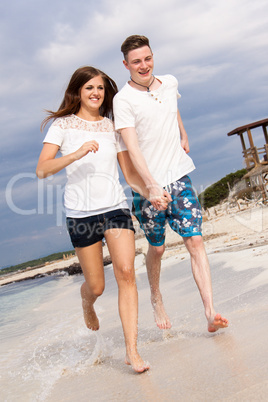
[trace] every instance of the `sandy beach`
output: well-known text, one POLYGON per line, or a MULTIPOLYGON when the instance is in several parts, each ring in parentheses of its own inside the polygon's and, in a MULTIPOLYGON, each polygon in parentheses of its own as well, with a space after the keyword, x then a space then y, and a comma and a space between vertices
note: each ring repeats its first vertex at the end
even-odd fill
MULTIPOLYGON (((144 359, 150 362, 151 370, 138 376, 124 362, 124 341, 117 309, 117 290, 111 264, 106 266, 106 290, 96 304, 96 310, 100 320, 100 330, 94 334, 85 328, 82 316, 79 291, 83 276, 66 277, 54 294, 35 309, 37 316, 42 318, 35 335, 35 362, 38 366, 38 375, 31 377, 27 391, 17 375, 17 391, 12 391, 10 379, 2 376, 5 401, 22 401, 37 400, 54 401, 211 401, 254 401, 267 400, 268 384, 268 352, 266 327, 268 322, 268 208, 263 206, 242 206, 231 209, 226 204, 212 209, 204 215, 203 232, 211 268, 215 309, 230 319, 229 329, 208 333, 200 296, 192 277, 189 258, 184 246, 176 234, 168 229, 166 242, 167 248, 162 264, 161 287, 166 308, 172 322, 172 329, 163 331, 158 329, 154 322, 150 301, 150 295, 144 262, 147 245, 143 236, 136 240, 137 255, 135 265, 139 296, 139 350, 144 359)), ((75 256, 71 260, 55 262, 38 269, 43 275, 66 265, 77 261, 75 256)), ((0 285, 31 275, 36 275, 36 269, 0 279, 0 285)), ((4 364, 12 364, 10 354, 4 364)), ((108 252, 104 246, 104 256, 108 252)))
MULTIPOLYGON (((239 207, 236 205, 232 208, 226 203, 210 208, 203 216, 203 236, 206 247, 207 253, 212 253, 229 250, 239 250, 256 246, 264 245, 268 243, 268 208, 263 206, 253 205, 243 205, 239 207)), ((54 273, 69 267, 73 264, 77 264, 78 260, 74 251, 74 256, 70 258, 47 263, 43 266, 39 268, 29 268, 20 272, 11 273, 0 277, 0 286, 7 284, 54 273)), ((174 254, 178 255, 185 252, 185 248, 183 242, 179 236, 167 226, 166 243, 166 251, 163 258, 165 259, 174 254)), ((136 254, 145 256, 147 251, 147 242, 136 220, 134 224, 136 232, 136 254)), ((109 252, 107 246, 103 246, 103 257, 109 262, 109 252)), ((140 260, 141 256, 137 258, 140 260)))

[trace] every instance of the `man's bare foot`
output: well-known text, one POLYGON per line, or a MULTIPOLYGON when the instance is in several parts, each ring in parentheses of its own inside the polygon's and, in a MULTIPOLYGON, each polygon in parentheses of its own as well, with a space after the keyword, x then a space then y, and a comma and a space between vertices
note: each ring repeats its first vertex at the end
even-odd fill
POLYGON ((208 326, 208 331, 211 332, 215 332, 219 329, 228 327, 228 326, 229 323, 227 319, 223 317, 222 317, 219 313, 215 315, 215 317, 210 320, 209 319, 208 326))
POLYGON ((150 367, 149 363, 144 362, 143 360, 138 353, 139 352, 134 352, 136 353, 128 354, 126 355, 125 362, 127 365, 131 365, 134 371, 138 373, 142 373, 150 369, 150 367))
POLYGON ((166 313, 162 300, 161 296, 160 298, 156 299, 151 299, 154 315, 155 320, 157 325, 160 329, 167 329, 171 328, 171 324, 168 316, 166 313))
POLYGON ((83 299, 82 298, 82 303, 84 318, 86 326, 90 329, 94 331, 98 330, 99 328, 99 321, 94 309, 93 305, 90 304, 87 300, 83 299))

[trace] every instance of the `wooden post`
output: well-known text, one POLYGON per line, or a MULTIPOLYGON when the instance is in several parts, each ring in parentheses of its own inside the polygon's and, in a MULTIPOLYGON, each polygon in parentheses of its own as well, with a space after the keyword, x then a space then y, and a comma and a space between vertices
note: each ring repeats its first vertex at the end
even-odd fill
POLYGON ((265 139, 265 143, 268 144, 268 137, 267 130, 267 126, 264 125, 262 126, 263 130, 265 139))
POLYGON ((265 140, 265 144, 264 147, 266 152, 266 156, 265 154, 264 157, 265 162, 268 162, 268 140, 267 127, 268 126, 264 125, 262 126, 265 140))
POLYGON ((265 147, 266 155, 264 155, 264 161, 267 162, 268 162, 268 144, 265 144, 265 147))
POLYGON ((264 155, 264 159, 267 163, 268 159, 268 140, 267 127, 268 126, 264 125, 262 126, 265 140, 265 145, 264 145, 266 153, 266 155, 264 155))
POLYGON ((257 149, 254 144, 252 136, 250 129, 247 129, 247 132, 250 145, 251 149, 251 153, 255 163, 260 163, 259 157, 257 149))
POLYGON ((251 148, 254 148, 254 144, 252 136, 250 129, 247 129, 247 132, 250 145, 251 148))
POLYGON ((246 151, 246 147, 243 135, 243 132, 239 133, 239 134, 242 146, 243 151, 246 151))

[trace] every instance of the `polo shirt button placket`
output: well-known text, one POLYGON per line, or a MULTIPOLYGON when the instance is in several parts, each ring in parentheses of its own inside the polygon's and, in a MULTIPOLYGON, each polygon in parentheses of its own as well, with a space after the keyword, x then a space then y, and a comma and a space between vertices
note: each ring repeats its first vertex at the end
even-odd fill
POLYGON ((152 92, 151 95, 151 96, 155 98, 153 99, 159 102, 160 103, 162 103, 161 100, 158 100, 157 96, 156 98, 155 96, 152 92))

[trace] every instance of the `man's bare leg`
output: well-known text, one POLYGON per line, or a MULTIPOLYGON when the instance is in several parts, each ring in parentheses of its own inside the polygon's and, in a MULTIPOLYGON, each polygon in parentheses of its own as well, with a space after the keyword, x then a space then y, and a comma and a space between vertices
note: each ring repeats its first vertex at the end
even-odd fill
POLYGON ((208 332, 214 332, 221 328, 225 328, 228 327, 228 320, 220 315, 221 314, 215 312, 213 305, 213 298, 211 280, 210 269, 208 260, 203 241, 202 236, 184 237, 184 242, 188 251, 189 251, 191 258, 191 262, 193 275, 201 296, 205 310, 205 314, 208 322, 208 332))
POLYGON ((149 244, 146 260, 147 273, 151 291, 151 301, 153 309, 155 319, 157 326, 161 329, 167 329, 171 328, 171 324, 168 316, 165 310, 163 303, 162 296, 160 290, 160 280, 161 262, 161 258, 165 250, 165 246, 164 245, 157 247, 149 244))

